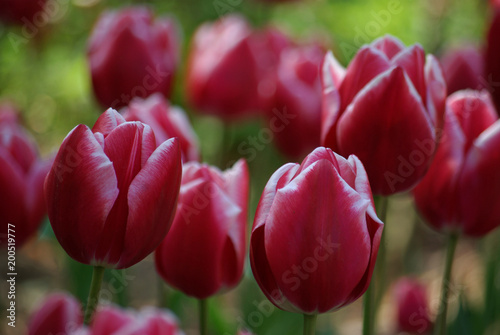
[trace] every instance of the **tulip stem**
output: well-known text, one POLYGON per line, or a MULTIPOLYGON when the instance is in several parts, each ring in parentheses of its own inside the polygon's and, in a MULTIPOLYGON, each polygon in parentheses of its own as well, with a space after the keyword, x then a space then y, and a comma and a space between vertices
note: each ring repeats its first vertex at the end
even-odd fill
POLYGON ((199 323, 200 335, 206 335, 208 334, 207 330, 208 308, 207 303, 207 299, 199 299, 199 323))
POLYGON ((105 267, 95 266, 93 268, 93 272, 90 289, 86 308, 85 312, 84 323, 85 325, 89 325, 92 319, 94 313, 98 304, 99 296, 100 291, 103 279, 105 267))
POLYGON ((448 305, 449 294, 451 283, 451 274, 453 261, 456 248, 458 240, 458 234, 450 234, 449 236, 447 248, 445 268, 444 273, 441 290, 441 298, 438 313, 436 320, 435 335, 445 335, 447 327, 446 326, 446 321, 448 305))
POLYGON ((317 314, 307 315, 309 314, 304 314, 303 334, 304 335, 314 335, 315 333, 315 328, 316 324, 317 314))

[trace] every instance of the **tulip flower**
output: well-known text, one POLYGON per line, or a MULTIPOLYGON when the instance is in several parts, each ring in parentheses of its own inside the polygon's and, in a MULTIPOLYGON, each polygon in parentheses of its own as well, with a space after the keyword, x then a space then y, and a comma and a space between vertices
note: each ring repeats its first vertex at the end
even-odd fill
POLYGON ((183 157, 183 161, 199 160, 198 142, 197 138, 186 114, 181 108, 174 106, 170 106, 167 100, 159 93, 155 93, 146 99, 134 98, 128 106, 120 111, 127 121, 139 121, 149 125, 154 132, 156 139, 157 145, 159 145, 168 139, 173 137, 177 137, 179 141, 183 157))
MULTIPOLYGON (((153 131, 149 126, 138 122, 127 122, 115 111, 110 109, 98 118, 92 130, 84 125, 78 125, 65 137, 45 182, 45 192, 49 218, 56 237, 63 248, 72 258, 82 263, 94 266, 96 283, 101 281, 104 268, 124 268, 129 267, 143 259, 158 246, 167 233, 174 216, 182 173, 180 149, 176 138, 164 142, 157 147, 153 131)), ((91 294, 98 294, 98 288, 93 291, 91 286, 91 294)), ((86 314, 86 323, 90 322, 90 316, 86 314)))
MULTIPOLYGON (((43 190, 44 180, 50 168, 51 161, 41 159, 35 142, 17 122, 17 116, 9 110, 3 109, 0 113, 0 190, 0 223, 5 229, 4 233, 7 233, 7 227, 11 229, 10 233, 15 236, 15 246, 20 247, 36 232, 46 214, 46 210, 43 190)), ((7 237, 0 240, 0 246, 7 246, 7 237)))
POLYGON ((494 4, 493 17, 487 35, 487 43, 485 61, 485 72, 484 74, 498 112, 500 109, 500 62, 498 61, 500 58, 500 1, 497 0, 498 4, 494 4))
POLYGON ((448 235, 449 240, 443 279, 441 305, 436 324, 437 334, 444 334, 446 330, 446 316, 452 264, 458 236, 482 237, 500 225, 500 180, 497 167, 500 166, 500 123, 489 94, 485 91, 474 91, 470 90, 456 92, 448 97, 447 102, 446 120, 441 141, 428 173, 413 191, 416 207, 428 223, 435 229, 448 235))
POLYGON ((28 325, 28 335, 35 335, 60 334, 72 334, 80 328, 83 323, 83 318, 79 302, 73 297, 64 293, 57 293, 48 296, 31 316, 28 325))
POLYGON ((412 334, 424 334, 429 332, 432 326, 429 315, 429 306, 425 287, 415 280, 408 278, 401 278, 395 285, 394 292, 396 303, 396 307, 398 331, 405 332, 412 334))
POLYGON ((281 53, 281 59, 277 68, 276 92, 274 98, 274 110, 268 109, 267 113, 274 139, 280 150, 291 157, 302 157, 320 145, 321 114, 321 101, 322 93, 320 77, 320 68, 325 54, 319 45, 310 45, 299 47, 289 48, 281 53), (290 117, 289 123, 277 126, 272 122, 276 109, 285 111, 290 117))
POLYGON ((46 21, 47 13, 51 13, 49 9, 45 9, 47 0, 39 0, 35 1, 31 0, 0 0, 0 21, 13 24, 33 26, 33 23, 42 20, 46 21))
POLYGON ((127 105, 133 97, 145 98, 155 92, 160 92, 167 96, 171 93, 173 79, 179 60, 179 35, 177 25, 172 18, 155 18, 152 12, 146 8, 140 7, 131 7, 122 10, 104 12, 99 19, 88 42, 88 58, 94 92, 99 103, 106 108, 110 107, 117 108, 127 105))
POLYGON ((327 148, 319 147, 305 158, 301 165, 289 163, 283 166, 272 175, 262 194, 256 213, 251 235, 250 248, 250 261, 256 281, 268 299, 280 309, 305 314, 304 334, 310 334, 313 328, 311 324, 317 314, 336 310, 353 302, 367 290, 375 264, 384 224, 376 216, 370 185, 362 163, 353 154, 346 159, 327 148))
POLYGON ((366 169, 374 194, 388 195, 410 189, 422 178, 427 170, 435 150, 437 137, 436 130, 442 126, 446 93, 446 86, 438 61, 431 55, 426 56, 421 46, 417 44, 407 48, 395 37, 385 36, 360 49, 346 69, 342 68, 330 52, 324 62, 322 75, 323 89, 322 144, 332 149, 345 157, 353 153, 362 161, 366 169))
POLYGON ((131 311, 125 310, 112 306, 103 306, 97 309, 93 320, 91 326, 91 335, 108 335, 117 333, 120 329, 129 327, 134 321, 134 315, 131 311))
POLYGON ((448 94, 450 94, 463 89, 480 89, 485 88, 486 81, 483 77, 484 73, 484 58, 482 53, 477 48, 471 47, 466 47, 448 51, 441 59, 443 70, 447 85, 448 94))
POLYGON ((241 278, 245 259, 245 243, 249 185, 248 169, 245 160, 239 160, 232 168, 223 172, 214 167, 194 162, 184 164, 182 182, 177 211, 171 230, 155 252, 156 269, 162 278, 170 285, 188 295, 200 299, 200 313, 202 332, 205 325, 206 299, 222 290, 227 290, 235 286, 241 278))

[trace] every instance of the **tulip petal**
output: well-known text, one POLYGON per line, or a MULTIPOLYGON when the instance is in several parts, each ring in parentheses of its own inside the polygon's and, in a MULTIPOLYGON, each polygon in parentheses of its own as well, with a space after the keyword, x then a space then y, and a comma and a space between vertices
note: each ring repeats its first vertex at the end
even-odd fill
POLYGON ((341 112, 341 107, 340 94, 338 88, 345 76, 345 69, 340 66, 340 65, 331 52, 328 52, 325 57, 322 68, 322 77, 321 75, 323 89, 322 98, 322 111, 321 134, 321 143, 326 146, 335 149, 336 147, 336 142, 335 131, 337 122, 341 112))
POLYGON ((369 202, 361 197, 342 180, 331 162, 324 160, 319 160, 277 192, 265 226, 265 249, 274 276, 287 299, 304 313, 324 313, 335 309, 342 305, 360 281, 365 273, 370 260, 371 242, 365 219, 366 212, 369 202))
POLYGON ((438 60, 432 55, 427 55, 425 69, 425 74, 427 86, 427 109, 435 128, 439 130, 443 128, 444 122, 445 107, 447 94, 447 89, 446 84, 442 70, 438 60))
POLYGON ((79 125, 72 130, 64 140, 55 159, 52 167, 45 181, 45 195, 49 217, 55 234, 60 244, 71 257, 82 263, 89 264, 89 259, 93 259, 98 241, 95 237, 101 234, 107 217, 119 193, 116 176, 112 163, 104 153, 102 148, 88 127, 84 125, 79 125))
POLYGON ((370 180, 373 193, 386 195, 409 189, 420 180, 427 169, 435 147, 435 134, 430 120, 418 94, 402 68, 397 67, 389 70, 372 81, 358 94, 356 98, 339 120, 337 138, 340 149, 339 153, 343 155, 354 154, 363 162, 370 180), (431 146, 428 151, 421 148, 422 144, 431 141, 431 146))
POLYGON ((403 68, 415 87, 421 98, 424 106, 426 105, 427 96, 426 85, 426 81, 424 71, 426 58, 424 49, 418 44, 412 46, 403 50, 391 60, 391 64, 396 66, 400 66, 403 68))
POLYGON ((405 50, 405 45, 397 38, 391 35, 385 35, 385 36, 378 38, 371 43, 371 46, 383 52, 387 57, 390 61, 392 58, 403 50, 405 50))
POLYGON ((110 108, 104 112, 96 121, 91 131, 95 133, 101 133, 105 137, 113 130, 121 124, 127 121, 115 110, 110 108))

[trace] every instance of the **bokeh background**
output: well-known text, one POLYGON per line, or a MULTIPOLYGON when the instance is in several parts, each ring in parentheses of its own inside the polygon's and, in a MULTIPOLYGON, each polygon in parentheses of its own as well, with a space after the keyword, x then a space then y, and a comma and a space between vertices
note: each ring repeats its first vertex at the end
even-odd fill
MULTIPOLYGON (((184 78, 187 54, 192 35, 201 23, 214 20, 231 13, 240 13, 255 27, 272 24, 298 40, 318 39, 327 45, 343 65, 347 64, 361 45, 385 34, 394 34, 406 44, 420 43, 428 53, 440 55, 449 48, 466 44, 482 47, 491 17, 487 1, 475 0, 313 0, 279 4, 271 4, 249 0, 123 1, 86 0, 59 0, 54 3, 59 6, 50 23, 42 27, 29 38, 24 35, 21 27, 0 26, 0 100, 12 103, 21 111, 23 122, 39 143, 43 155, 49 155, 57 149, 66 134, 80 122, 91 126, 103 110, 97 103, 93 95, 86 56, 87 39, 100 13, 106 9, 140 4, 150 6, 158 16, 171 15, 177 18, 183 34, 182 55, 171 102, 186 109, 198 137, 203 161, 225 168, 229 162, 239 158, 238 145, 252 136, 256 136, 266 122, 258 118, 226 125, 216 118, 197 114, 186 101, 184 78), (388 9, 389 3, 396 3, 401 10, 383 22, 377 20, 377 12, 388 9)), ((439 297, 439 288, 444 257, 445 238, 429 229, 416 214, 410 198, 406 193, 391 197, 386 229, 387 255, 386 284, 388 288, 378 315, 379 334, 395 334, 394 301, 391 291, 392 280, 402 275, 413 275, 428 287, 431 315, 435 315, 439 297)), ((454 283, 451 289, 451 310, 452 334, 500 334, 500 232, 495 232, 481 241, 461 239, 454 266, 454 283)), ((8 328, 4 319, 0 323, 0 334, 24 334, 26 319, 45 295, 58 290, 69 291, 83 301, 87 296, 92 268, 72 261, 59 246, 51 230, 49 222, 45 219, 38 236, 17 251, 17 329, 8 328)), ((260 291, 253 278, 247 261, 244 279, 236 289, 210 299, 210 325, 212 334, 235 334, 237 328, 245 327, 257 334, 301 334, 302 316, 283 312, 271 305, 260 291)), ((151 256, 125 271, 106 270, 103 300, 138 308, 145 305, 166 305, 178 315, 186 334, 197 334, 196 322, 197 316, 196 301, 168 287, 158 279, 151 256)), ((248 222, 249 231, 260 195, 270 175, 287 160, 270 142, 249 161, 251 176, 251 201, 248 222)), ((317 334, 361 334, 362 303, 361 299, 338 312, 319 316, 317 334)), ((2 310, 6 299, 6 282, 2 279, 0 296, 2 310)), ((6 255, 0 263, 1 274, 6 274, 6 255)))

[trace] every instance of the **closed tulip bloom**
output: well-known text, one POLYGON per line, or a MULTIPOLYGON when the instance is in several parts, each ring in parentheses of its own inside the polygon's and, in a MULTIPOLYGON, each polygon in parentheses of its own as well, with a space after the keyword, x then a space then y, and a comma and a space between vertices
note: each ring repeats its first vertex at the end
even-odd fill
POLYGON ((429 306, 425 287, 415 280, 410 278, 400 278, 393 289, 396 305, 398 331, 405 332, 412 334, 425 334, 429 332, 432 326, 429 315, 429 306))
POLYGON ((453 93, 447 100, 446 120, 441 142, 429 171, 413 192, 417 208, 429 224, 437 230, 446 233, 460 233, 468 236, 477 237, 485 235, 500 224, 500 177, 497 170, 500 165, 500 123, 489 94, 485 91, 475 91, 470 90, 453 93))
POLYGON ((346 159, 326 148, 321 147, 316 149, 305 158, 301 165, 289 163, 283 166, 272 175, 263 192, 256 213, 251 235, 250 248, 250 260, 254 276, 261 289, 269 300, 278 307, 287 311, 308 314, 318 314, 336 310, 358 299, 368 288, 378 252, 383 225, 376 215, 368 178, 360 161, 353 155, 346 159))
POLYGON ((294 158, 304 156, 320 145, 321 115, 321 101, 322 93, 320 75, 321 66, 324 56, 324 51, 317 44, 299 47, 289 48, 281 53, 281 59, 277 68, 276 92, 274 98, 274 108, 267 110, 268 119, 278 148, 287 155, 294 158), (276 119, 275 110, 288 114, 288 121, 277 126, 271 122, 276 119))
POLYGON ((249 116, 261 109, 266 92, 260 85, 264 75, 256 49, 255 51, 252 30, 241 16, 229 15, 214 23, 208 23, 203 25, 196 31, 190 48, 186 82, 186 90, 190 103, 201 112, 218 116, 225 120, 234 120, 249 116))
POLYGON ((197 137, 193 129, 185 112, 180 108, 175 106, 171 106, 165 98, 160 93, 156 93, 146 99, 136 98, 132 100, 128 107, 124 108, 121 112, 127 121, 139 121, 149 125, 154 132, 156 139, 157 145, 159 145, 168 139, 173 137, 177 137, 179 141, 183 157, 183 161, 199 160, 198 142, 197 137))
POLYGON ((45 192, 49 218, 55 234, 60 244, 70 256, 79 262, 95 266, 118 268, 126 268, 142 260, 156 248, 167 233, 175 212, 181 177, 181 152, 176 138, 164 142, 157 147, 153 131, 149 126, 138 122, 127 122, 115 111, 110 109, 98 118, 92 130, 84 125, 78 125, 65 137, 45 182, 45 192))
POLYGON ((332 149, 345 157, 353 153, 362 161, 366 169, 374 194, 388 195, 410 189, 421 179, 427 170, 436 147, 436 129, 441 127, 444 111, 444 103, 446 96, 446 86, 438 61, 431 55, 426 56, 421 46, 417 44, 407 48, 395 37, 385 36, 360 49, 347 68, 343 69, 330 52, 325 58, 322 75, 323 89, 322 144, 332 149))
POLYGON ((82 326, 83 322, 83 317, 79 302, 73 297, 64 293, 57 293, 51 295, 45 299, 37 309, 33 313, 28 324, 28 335, 63 334, 72 334, 82 326))
MULTIPOLYGON (((51 161, 41 159, 35 142, 21 126, 17 124, 14 114, 0 112, 0 223, 7 234, 7 224, 13 224, 8 227, 15 231, 15 247, 21 247, 37 230, 46 214, 45 202, 43 188, 45 178, 50 168, 51 161)), ((7 236, 0 238, 0 246, 7 245, 7 236)))
POLYGON ((127 105, 133 97, 145 98, 155 92, 160 92, 167 96, 171 93, 173 79, 179 60, 179 35, 177 26, 174 20, 170 18, 155 18, 152 12, 146 8, 140 7, 131 7, 122 10, 105 12, 100 17, 90 37, 88 44, 88 58, 94 92, 99 103, 106 108, 110 107, 117 108, 127 105))
POLYGON ((450 94, 463 89, 481 89, 485 87, 486 81, 484 78, 484 56, 476 47, 464 47, 462 48, 448 51, 441 59, 443 70, 447 85, 448 94, 450 94))
POLYGON ((500 61, 499 63, 500 55, 500 1, 498 1, 492 5, 494 5, 493 16, 487 35, 487 43, 485 61, 485 73, 484 73, 486 80, 490 87, 490 91, 497 109, 497 111, 500 110, 500 61))
POLYGON ((42 20, 46 21, 48 15, 44 12, 51 13, 51 8, 45 9, 47 0, 0 0, 0 21, 7 23, 22 25, 34 26, 34 22, 39 22, 42 20))
POLYGON ((156 251, 155 256, 157 270, 160 275, 168 284, 190 296, 200 299, 205 299, 224 289, 230 289, 238 283, 242 275, 245 256, 245 243, 249 185, 248 169, 245 160, 239 160, 232 168, 223 172, 214 167, 193 162, 189 162, 184 165, 182 183, 177 212, 171 230, 156 251))

